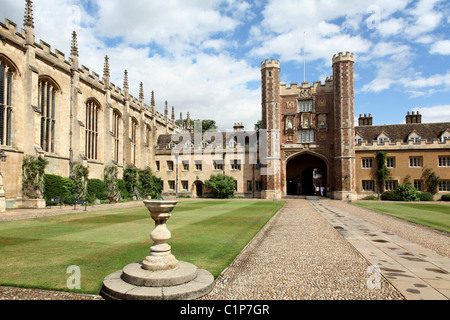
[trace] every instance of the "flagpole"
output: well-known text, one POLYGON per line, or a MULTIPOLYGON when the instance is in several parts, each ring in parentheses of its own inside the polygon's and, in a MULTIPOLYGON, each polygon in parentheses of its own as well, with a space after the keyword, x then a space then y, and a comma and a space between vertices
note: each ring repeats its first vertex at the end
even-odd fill
POLYGON ((303 51, 304 57, 304 81, 302 82, 306 82, 306 31, 304 31, 304 47, 303 51))

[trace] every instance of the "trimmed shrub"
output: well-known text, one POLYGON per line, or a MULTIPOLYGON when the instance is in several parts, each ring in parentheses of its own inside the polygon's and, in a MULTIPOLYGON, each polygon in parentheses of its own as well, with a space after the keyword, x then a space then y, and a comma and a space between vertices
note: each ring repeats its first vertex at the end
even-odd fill
POLYGON ((409 183, 404 185, 399 185, 397 189, 400 195, 402 200, 405 201, 411 202, 420 200, 419 196, 419 192, 417 190, 412 184, 409 183))
POLYGON ((395 191, 388 191, 384 192, 381 196, 381 200, 390 201, 402 201, 402 198, 398 191, 397 190, 395 191))
POLYGON ((89 179, 87 185, 87 190, 88 198, 89 202, 93 203, 96 199, 102 200, 106 200, 107 199, 107 195, 106 188, 104 181, 97 179, 89 179))
POLYGON ((441 198, 442 201, 450 201, 450 194, 445 194, 447 195, 443 195, 441 198))
POLYGON ((44 198, 46 199, 47 205, 51 205, 51 198, 55 199, 57 198, 61 199, 63 203, 70 205, 74 203, 74 198, 72 195, 72 189, 73 183, 71 179, 62 177, 57 175, 46 174, 43 179, 44 183, 44 198))
POLYGON ((433 200, 433 195, 431 193, 427 192, 423 192, 419 193, 420 202, 421 201, 433 201, 434 199, 433 200))
POLYGON ((123 179, 117 179, 117 185, 122 198, 123 200, 130 198, 130 195, 127 190, 126 183, 123 179))

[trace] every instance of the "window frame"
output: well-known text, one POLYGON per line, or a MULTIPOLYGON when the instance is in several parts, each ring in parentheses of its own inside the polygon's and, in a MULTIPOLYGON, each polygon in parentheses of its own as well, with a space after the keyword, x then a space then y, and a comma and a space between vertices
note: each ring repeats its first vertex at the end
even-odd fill
POLYGON ((366 169, 369 170, 373 169, 373 166, 374 158, 362 158, 362 169, 366 169))
POLYGON ((85 155, 87 159, 92 160, 98 160, 98 152, 99 130, 99 122, 101 107, 94 99, 89 99, 86 104, 86 112, 85 135, 85 155))
POLYGON ((409 167, 412 168, 422 168, 423 166, 423 157, 421 156, 413 156, 409 157, 409 167))
POLYGON ((55 153, 55 142, 56 120, 56 94, 58 91, 58 86, 52 81, 45 77, 38 80, 38 108, 41 115, 40 138, 40 146, 44 152, 51 153, 55 153))

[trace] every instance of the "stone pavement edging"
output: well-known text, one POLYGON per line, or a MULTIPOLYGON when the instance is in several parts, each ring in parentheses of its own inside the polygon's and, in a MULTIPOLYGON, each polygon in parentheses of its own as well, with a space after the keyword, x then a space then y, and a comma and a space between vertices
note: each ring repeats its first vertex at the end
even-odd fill
POLYGON ((431 250, 403 238, 391 232, 385 230, 367 221, 358 218, 339 208, 333 206, 333 202, 328 201, 312 202, 313 207, 325 217, 337 231, 355 247, 373 266, 377 267, 380 273, 409 300, 450 300, 450 259, 437 254, 431 250))

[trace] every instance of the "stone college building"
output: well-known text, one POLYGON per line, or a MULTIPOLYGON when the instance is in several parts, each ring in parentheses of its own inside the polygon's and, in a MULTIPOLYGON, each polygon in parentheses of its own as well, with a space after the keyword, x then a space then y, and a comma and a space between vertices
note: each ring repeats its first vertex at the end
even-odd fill
POLYGON ((206 134, 198 137, 192 127, 183 128, 177 125, 173 106, 170 117, 168 102, 164 107, 164 114, 157 112, 153 94, 149 105, 145 104, 142 82, 138 99, 130 95, 128 76, 125 70, 122 89, 110 82, 109 59, 105 57, 102 77, 80 65, 76 32, 72 33, 72 44, 69 57, 44 42, 35 40, 32 1, 26 0, 23 29, 7 19, 0 26, 0 153, 7 157, 0 165, 2 184, 0 197, 4 196, 8 208, 23 208, 22 181, 22 162, 25 155, 41 156, 50 161, 45 173, 69 177, 72 163, 80 162, 89 167, 90 178, 103 179, 104 166, 117 165, 120 174, 130 164, 142 169, 151 168, 163 181, 164 197, 181 196, 202 197, 211 195, 205 184, 212 174, 224 173, 235 178, 237 195, 251 198, 280 199, 287 196, 316 194, 316 187, 332 199, 353 200, 378 193, 376 155, 378 151, 387 151, 387 165, 391 172, 384 188, 391 191, 407 179, 420 190, 424 190, 424 171, 429 168, 441 178, 438 196, 450 192, 450 123, 422 123, 421 114, 408 113, 405 124, 374 126, 372 115, 360 115, 359 125, 355 127, 354 82, 354 55, 347 53, 333 56, 333 74, 323 83, 318 82, 287 85, 280 83, 280 61, 266 60, 261 64, 262 82, 262 130, 258 132, 246 132, 242 123, 236 123, 231 132, 206 134), (214 154, 206 161, 203 155, 212 149, 214 154), (183 151, 174 154, 181 143, 183 151), (251 142, 256 142, 257 153, 251 142))

